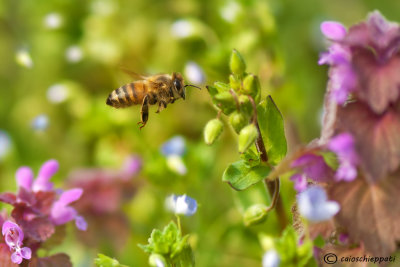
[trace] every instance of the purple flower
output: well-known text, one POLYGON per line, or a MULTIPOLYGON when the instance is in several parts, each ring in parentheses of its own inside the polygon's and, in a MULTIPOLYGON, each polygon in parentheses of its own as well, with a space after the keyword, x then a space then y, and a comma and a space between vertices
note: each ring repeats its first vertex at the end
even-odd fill
POLYGON ((5 241, 7 245, 13 253, 12 252, 11 258, 12 262, 17 264, 21 263, 23 259, 30 259, 31 257, 31 249, 27 247, 22 247, 22 242, 24 238, 24 234, 21 228, 16 224, 10 221, 5 221, 2 226, 2 234, 5 238, 5 241))
POLYGON ((304 217, 309 220, 313 222, 318 222, 328 220, 340 211, 340 207, 338 203, 334 201, 328 201, 327 196, 323 188, 316 186, 312 186, 307 189, 298 195, 297 198, 299 213, 304 217))
POLYGON ((301 192, 305 190, 307 186, 307 179, 311 179, 317 182, 324 182, 328 180, 333 174, 332 169, 326 164, 324 159, 322 156, 308 153, 301 156, 292 162, 291 167, 296 169, 299 171, 291 177, 291 180, 295 182, 295 189, 297 192, 301 192))
POLYGON ((75 220, 76 225, 78 229, 83 230, 83 231, 87 229, 87 224, 83 217, 79 216, 77 212, 74 208, 68 205, 79 199, 83 195, 83 190, 79 188, 74 188, 76 189, 71 189, 62 193, 57 201, 53 203, 51 210, 51 219, 55 225, 61 225, 73 220, 75 220))
POLYGON ((377 114, 382 114, 388 107, 392 103, 396 102, 399 98, 400 94, 398 89, 400 85, 400 77, 397 72, 400 67, 400 28, 399 24, 388 22, 377 10, 369 15, 367 20, 349 28, 348 32, 340 23, 330 22, 324 22, 321 26, 321 30, 324 34, 332 43, 328 52, 322 54, 319 63, 330 65, 328 90, 332 99, 339 104, 344 104, 350 93, 352 93, 355 100, 365 102, 377 114))
POLYGON ((295 185, 294 184, 294 188, 297 192, 301 192, 304 191, 307 187, 307 178, 305 174, 295 174, 289 179, 293 181, 294 181, 295 185))
POLYGON ((41 191, 49 191, 53 190, 53 185, 50 181, 51 177, 58 171, 59 165, 56 160, 50 160, 45 162, 40 169, 38 177, 34 181, 34 175, 32 170, 28 167, 21 167, 17 170, 16 174, 16 178, 18 187, 21 187, 27 190, 36 192, 41 191))
POLYGON ((337 181, 342 181, 340 180, 349 181, 353 181, 357 176, 357 169, 356 167, 358 163, 358 157, 355 150, 354 145, 354 140, 352 135, 348 133, 342 133, 332 138, 328 144, 328 148, 332 151, 336 153, 338 157, 339 163, 340 164, 335 176, 337 181))
POLYGON ((122 173, 130 177, 138 173, 140 170, 142 166, 142 160, 137 156, 131 155, 125 159, 124 165, 122 167, 122 173))
POLYGON ((328 21, 321 23, 321 30, 324 35, 328 38, 335 41, 338 41, 342 40, 345 36, 347 32, 346 28, 341 24, 337 22, 328 21))

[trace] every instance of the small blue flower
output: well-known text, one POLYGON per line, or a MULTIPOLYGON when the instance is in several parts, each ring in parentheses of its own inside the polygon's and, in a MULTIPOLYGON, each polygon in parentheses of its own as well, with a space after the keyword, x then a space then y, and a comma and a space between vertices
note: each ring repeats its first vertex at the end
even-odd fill
POLYGON ((163 145, 161 147, 161 153, 165 156, 176 155, 181 156, 184 154, 185 150, 185 141, 183 137, 181 136, 176 136, 163 143, 163 145))
POLYGON ((40 115, 39 115, 32 120, 32 128, 35 130, 43 131, 46 130, 49 124, 49 119, 47 115, 46 114, 42 114, 40 115))
POLYGON ((280 258, 278 253, 273 249, 269 250, 263 255, 262 263, 262 267, 278 267, 280 264, 280 258))
POLYGON ((7 155, 10 149, 11 145, 11 140, 8 134, 4 131, 0 130, 0 159, 1 159, 7 155))
POLYGON ((316 186, 312 186, 307 189, 299 194, 297 198, 299 210, 300 214, 307 219, 313 222, 318 222, 328 220, 340 211, 340 207, 338 203, 334 201, 328 201, 326 193, 322 187, 316 186))
POLYGON ((173 194, 166 199, 166 208, 171 211, 178 215, 181 215, 190 216, 196 213, 197 209, 197 203, 195 199, 188 197, 185 193, 185 195, 178 196, 173 194))

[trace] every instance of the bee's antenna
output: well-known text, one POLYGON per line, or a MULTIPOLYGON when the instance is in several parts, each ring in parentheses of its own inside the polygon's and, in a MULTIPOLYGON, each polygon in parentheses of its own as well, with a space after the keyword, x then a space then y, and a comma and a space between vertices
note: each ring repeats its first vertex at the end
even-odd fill
POLYGON ((189 86, 197 88, 201 90, 201 87, 200 87, 193 85, 188 85, 190 84, 184 86, 185 88, 189 86))

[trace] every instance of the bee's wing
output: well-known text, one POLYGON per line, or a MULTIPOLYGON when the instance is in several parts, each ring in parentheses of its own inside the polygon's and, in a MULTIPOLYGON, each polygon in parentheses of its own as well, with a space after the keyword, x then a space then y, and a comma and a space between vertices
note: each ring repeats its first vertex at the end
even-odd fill
POLYGON ((119 68, 124 72, 133 78, 138 80, 141 79, 139 80, 144 80, 148 79, 148 77, 137 73, 128 69, 124 67, 120 66, 119 68))

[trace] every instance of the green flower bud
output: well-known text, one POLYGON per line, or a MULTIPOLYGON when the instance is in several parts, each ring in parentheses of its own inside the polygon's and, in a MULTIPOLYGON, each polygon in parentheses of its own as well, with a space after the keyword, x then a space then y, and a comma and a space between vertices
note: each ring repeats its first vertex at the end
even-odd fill
POLYGON ((225 91, 217 94, 214 97, 214 104, 224 112, 224 114, 226 114, 228 115, 235 110, 236 110, 236 104, 235 100, 233 96, 229 91, 225 91))
POLYGON ((256 103, 257 103, 259 99, 256 99, 259 97, 260 93, 260 84, 257 76, 252 74, 250 74, 246 76, 243 82, 243 88, 242 93, 253 97, 256 103))
POLYGON ((221 133, 223 129, 223 123, 218 119, 212 119, 214 120, 210 120, 206 125, 204 131, 204 137, 205 143, 209 145, 213 144, 216 139, 218 138, 221 133))
POLYGON ((238 133, 239 133, 241 129, 247 125, 248 123, 248 118, 242 113, 238 111, 234 111, 229 117, 229 122, 232 126, 237 134, 238 133))
POLYGON ((231 72, 238 75, 242 75, 245 71, 246 67, 244 59, 242 57, 238 51, 234 49, 232 52, 230 60, 230 66, 231 72))
POLYGON ((214 86, 217 90, 219 93, 228 91, 230 90, 230 86, 228 84, 220 82, 216 82, 215 81, 214 86))
POLYGON ((229 76, 230 86, 233 90, 238 91, 240 89, 241 83, 240 79, 234 75, 232 74, 229 76))
POLYGON ((258 136, 258 132, 256 126, 252 124, 248 125, 241 130, 239 134, 239 138, 238 143, 239 145, 238 150, 239 148, 239 153, 244 153, 255 141, 258 136))
POLYGON ((247 226, 258 224, 264 222, 266 218, 268 213, 267 210, 267 206, 263 204, 255 204, 247 209, 245 212, 243 217, 244 223, 247 226))
POLYGON ((163 256, 159 254, 154 254, 154 253, 150 255, 149 260, 149 265, 153 267, 157 267, 162 266, 166 267, 168 266, 166 261, 164 257, 163 256))
POLYGON ((240 95, 238 99, 239 99, 240 107, 241 111, 245 113, 245 114, 249 116, 253 114, 253 107, 248 96, 246 95, 240 95))

